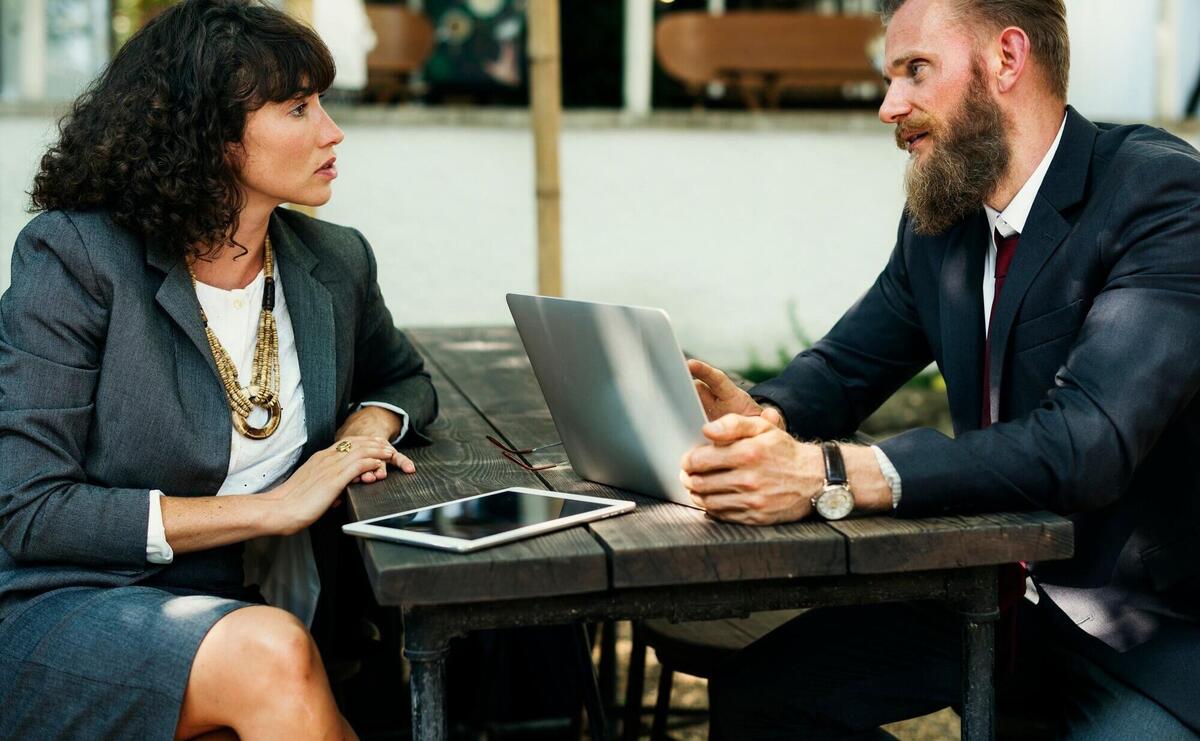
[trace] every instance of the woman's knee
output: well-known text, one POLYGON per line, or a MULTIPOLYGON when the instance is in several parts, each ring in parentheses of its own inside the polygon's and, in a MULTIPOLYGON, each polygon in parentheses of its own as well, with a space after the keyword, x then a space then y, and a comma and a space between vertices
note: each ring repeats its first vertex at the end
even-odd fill
POLYGON ((233 668, 246 684, 244 690, 266 692, 275 698, 304 693, 311 688, 325 685, 324 672, 318 652, 311 636, 301 622, 289 613, 276 608, 257 606, 230 614, 235 621, 228 626, 232 651, 229 655, 233 668))
POLYGON ((210 694, 241 698, 248 702, 274 704, 296 698, 300 701, 310 692, 320 690, 326 683, 319 654, 307 630, 294 616, 280 609, 264 606, 241 608, 227 615, 215 624, 202 643, 196 657, 189 687, 202 696, 210 694))
POLYGON ((344 725, 333 701, 317 649, 305 627, 289 613, 265 605, 238 609, 215 624, 197 653, 182 710, 178 737, 187 738, 224 727, 233 728, 239 735, 260 736, 264 734, 299 738, 316 731, 336 731, 340 736, 344 725))

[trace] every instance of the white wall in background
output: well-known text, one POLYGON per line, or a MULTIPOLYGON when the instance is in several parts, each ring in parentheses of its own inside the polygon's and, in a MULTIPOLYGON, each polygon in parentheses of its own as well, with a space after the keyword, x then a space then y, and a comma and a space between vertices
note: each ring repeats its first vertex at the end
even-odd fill
POLYGON ((10 278, 10 268, 13 243, 17 234, 30 217, 26 210, 29 199, 26 194, 32 185, 32 179, 41 155, 49 143, 53 132, 54 121, 50 118, 32 117, 16 117, 12 118, 0 118, 0 289, 7 288, 10 278))
MULTIPOLYGON (((905 158, 892 144, 890 131, 882 126, 867 133, 709 131, 648 128, 564 131, 562 159, 564 191, 564 275, 568 297, 662 306, 671 314, 682 343, 691 351, 727 366, 744 367, 752 354, 772 361, 780 344, 795 350, 787 315, 788 303, 794 301, 805 330, 819 337, 872 282, 892 249, 903 199, 901 181, 905 158)), ((532 140, 523 129, 393 127, 351 125, 340 151, 334 200, 320 210, 319 217, 359 228, 375 246, 384 294, 400 325, 508 323, 504 292, 535 290, 535 254, 532 140)), ((28 218, 21 207, 50 123, 49 119, 0 119, 0 290, 7 286, 12 241, 28 218)))
MULTIPOLYGON (((1150 120, 1157 115, 1157 89, 1156 33, 1160 0, 1066 0, 1069 32, 1072 46, 1069 101, 1083 114, 1093 119, 1125 122, 1150 120)), ((1190 44, 1196 44, 1200 36, 1200 26, 1195 26, 1188 35, 1190 44)), ((1184 0, 1184 4, 1195 4, 1198 0, 1184 0)))
POLYGON ((1186 104, 1200 76, 1200 0, 1174 0, 1176 26, 1168 31, 1173 39, 1175 74, 1176 83, 1174 100, 1169 102, 1168 114, 1172 117, 1182 117, 1186 112, 1186 104))
POLYGON ((580 298, 661 306, 671 314, 682 343, 693 352, 725 364, 744 365, 751 354, 772 361, 779 345, 797 348, 788 326, 788 302, 795 301, 805 331, 818 336, 870 285, 891 251, 903 202, 901 181, 905 158, 893 145, 890 131, 881 125, 877 134, 836 134, 809 132, 613 131, 574 132, 566 138, 564 152, 566 276, 567 294, 580 298))
MULTIPOLYGON (((818 335, 872 282, 892 247, 902 201, 903 155, 895 150, 888 130, 881 126, 878 134, 767 133, 638 129, 563 132, 564 282, 568 297, 662 306, 673 316, 682 342, 692 351, 726 364, 744 365, 752 353, 772 358, 779 343, 795 347, 788 328, 787 303, 795 299, 803 325, 818 335)), ((535 245, 531 139, 524 131, 363 128, 349 130, 339 160, 337 196, 320 214, 335 222, 357 224, 376 247, 387 296, 400 322, 408 324, 443 324, 509 321, 503 293, 535 290, 535 245)))
MULTIPOLYGON (((793 348, 787 317, 787 302, 796 300, 804 327, 818 335, 869 285, 890 252, 902 203, 901 176, 904 159, 891 142, 889 131, 880 125, 878 133, 841 135, 810 132, 738 132, 636 129, 564 132, 563 148, 565 283, 570 297, 664 306, 675 319, 682 342, 691 350, 725 364, 744 366, 752 352, 771 359, 780 343, 793 348)), ((400 324, 417 325, 509 322, 504 292, 536 290, 532 143, 528 131, 513 129, 349 126, 341 148, 334 200, 320 210, 319 217, 359 228, 375 247, 385 295, 400 324)), ((29 217, 21 209, 50 120, 0 118, 0 263, 0 289, 7 286, 12 241, 29 217)))

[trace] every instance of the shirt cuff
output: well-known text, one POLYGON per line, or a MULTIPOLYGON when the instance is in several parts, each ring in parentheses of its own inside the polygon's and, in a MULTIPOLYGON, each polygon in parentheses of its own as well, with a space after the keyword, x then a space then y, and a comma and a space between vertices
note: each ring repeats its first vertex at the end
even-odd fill
POLYGON ((901 498, 902 488, 901 480, 898 471, 884 452, 879 446, 872 445, 871 448, 874 453, 882 474, 890 488, 892 493, 892 498, 893 512, 898 506, 901 498))
POLYGON ((151 564, 169 564, 173 562, 173 551, 166 539, 161 507, 161 498, 165 494, 160 490, 150 490, 149 495, 149 517, 147 529, 146 559, 151 564))
POLYGON ((402 409, 390 404, 383 402, 367 401, 360 404, 355 411, 360 410, 365 407, 379 407, 391 411, 401 417, 402 422, 401 429, 398 435, 389 442, 394 445, 404 438, 408 431, 409 427, 409 414, 402 409))

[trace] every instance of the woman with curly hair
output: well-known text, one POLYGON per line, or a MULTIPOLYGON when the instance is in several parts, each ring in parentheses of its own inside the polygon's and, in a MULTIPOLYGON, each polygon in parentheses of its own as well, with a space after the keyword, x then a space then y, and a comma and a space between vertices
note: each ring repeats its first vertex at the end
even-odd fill
POLYGON ((380 481, 391 464, 410 474, 414 465, 393 447, 402 437, 416 438, 436 414, 436 395, 419 357, 394 323, 381 297, 373 254, 361 234, 278 207, 285 203, 324 204, 337 174, 333 149, 344 137, 318 100, 335 75, 329 52, 311 30, 254 0, 188 0, 160 15, 129 41, 63 120, 59 140, 44 156, 31 193, 37 216, 19 234, 9 288, 0 303, 0 738, 98 737, 191 738, 199 736, 353 738, 339 711, 308 627, 327 567, 311 547, 334 517, 325 517, 348 483, 380 481))

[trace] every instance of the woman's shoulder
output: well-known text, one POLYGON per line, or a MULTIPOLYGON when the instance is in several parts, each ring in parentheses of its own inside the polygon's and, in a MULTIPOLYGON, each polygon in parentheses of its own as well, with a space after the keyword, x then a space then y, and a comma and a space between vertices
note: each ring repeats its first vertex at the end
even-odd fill
POLYGON ((130 264, 144 261, 142 241, 128 230, 117 224, 104 209, 86 211, 66 210, 51 210, 40 213, 28 222, 17 237, 17 247, 37 252, 46 251, 68 264, 84 260, 90 271, 120 273, 129 269, 130 264))
POLYGON ((36 303, 53 294, 63 307, 72 305, 68 293, 88 294, 98 305, 111 305, 115 295, 123 290, 137 290, 139 277, 146 273, 147 267, 141 240, 113 222, 106 212, 49 210, 34 216, 20 232, 14 244, 10 290, 15 298, 24 295, 36 303))
POLYGON ((321 262, 337 264, 343 268, 355 271, 365 271, 370 269, 369 263, 373 258, 370 254, 370 248, 364 236, 356 229, 315 218, 296 210, 281 207, 275 210, 275 215, 308 250, 321 262))
POLYGON ((282 221, 311 249, 315 252, 327 247, 340 250, 348 247, 362 251, 363 238, 360 232, 354 228, 337 224, 310 216, 298 210, 279 206, 273 213, 282 221))
POLYGON ((86 236, 127 239, 133 235, 114 221, 108 211, 103 209, 87 210, 70 210, 54 209, 40 212, 27 223, 21 232, 39 236, 75 236, 82 239, 86 236))

